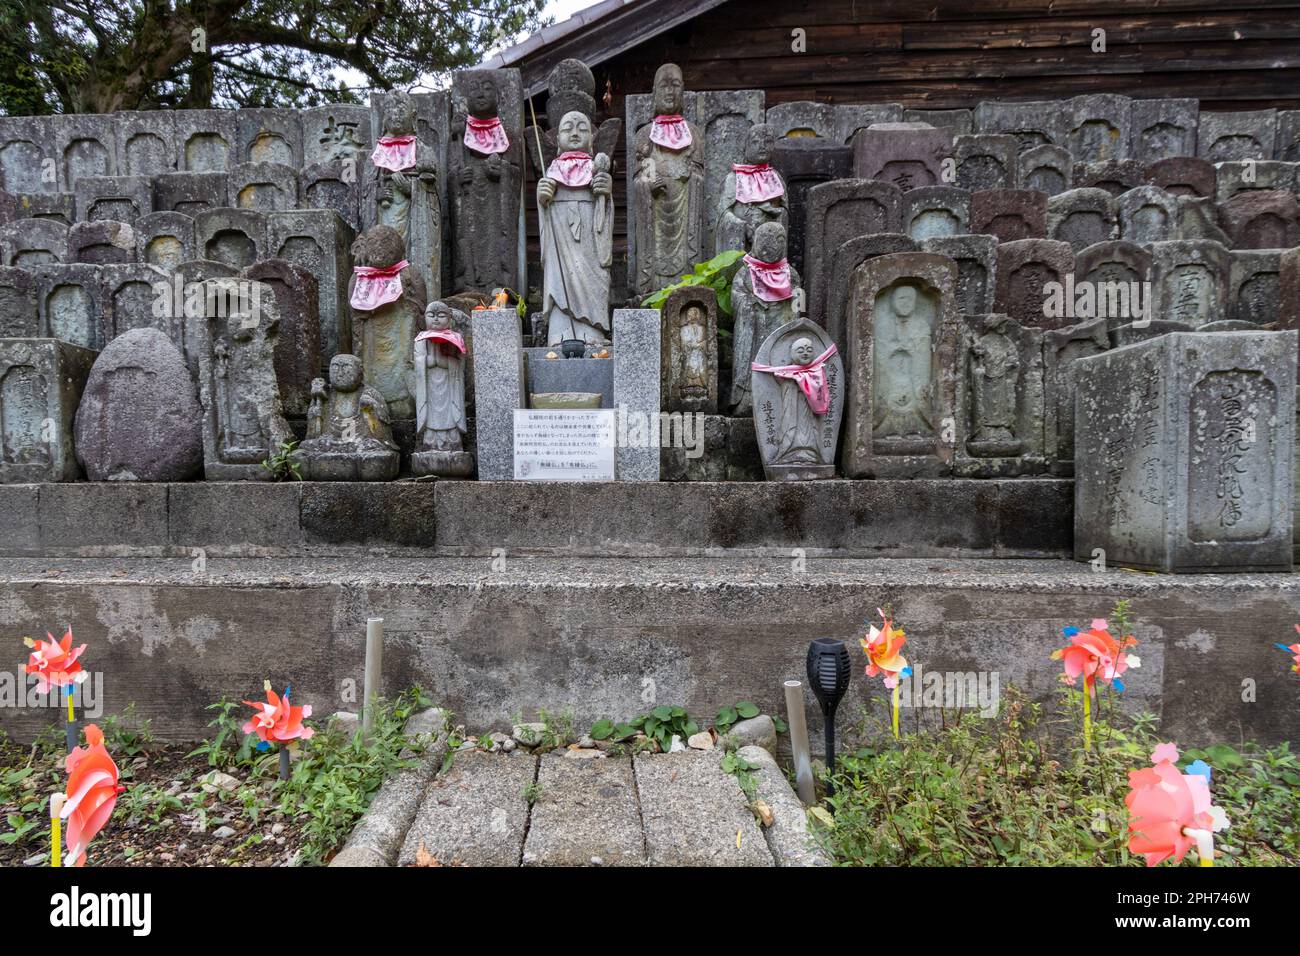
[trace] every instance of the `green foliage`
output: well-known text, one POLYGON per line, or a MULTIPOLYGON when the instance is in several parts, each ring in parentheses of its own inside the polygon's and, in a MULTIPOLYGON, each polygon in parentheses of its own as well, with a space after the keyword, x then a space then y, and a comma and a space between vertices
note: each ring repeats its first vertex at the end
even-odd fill
POLYGON ((724 753, 721 763, 722 770, 735 776, 740 787, 751 804, 756 798, 757 781, 752 772, 759 769, 759 765, 739 756, 735 750, 724 753))
POLYGON ((8 0, 0 6, 0 110, 11 115, 168 108, 312 106, 341 101, 360 102, 371 89, 403 89, 444 76, 449 70, 481 63, 488 48, 506 39, 537 32, 544 0, 339 0, 323 4, 307 0, 122 0, 108 5, 96 0, 8 0), (359 77, 363 85, 350 85, 341 77, 359 77))
POLYGON ((244 734, 242 727, 245 720, 244 705, 239 701, 229 699, 223 696, 219 701, 208 706, 207 710, 216 712, 216 716, 207 724, 217 732, 189 753, 187 757, 202 755, 206 757, 210 767, 224 769, 234 766, 250 767, 254 764, 256 736, 244 734))
POLYGON ((145 752, 154 742, 151 727, 151 720, 139 717, 136 711, 135 703, 131 701, 120 715, 106 715, 96 722, 104 734, 106 746, 109 752, 117 757, 135 757, 145 752))
POLYGON ((721 252, 706 262, 695 264, 693 271, 676 282, 647 296, 642 303, 644 308, 661 308, 671 293, 679 289, 692 286, 707 286, 716 293, 719 310, 728 315, 732 315, 731 294, 731 284, 745 253, 739 249, 721 252))
MULTIPOLYGON (((903 737, 902 743, 864 749, 840 759, 834 779, 836 793, 812 814, 823 824, 816 831, 838 863, 852 865, 976 866, 981 865, 1142 865, 1142 859, 1128 854, 1126 796, 1129 771, 1147 766, 1156 741, 1153 716, 1113 717, 1087 753, 1074 733, 1065 738, 1071 750, 1059 760, 1050 755, 1041 707, 1014 688, 1007 688, 997 717, 987 720, 969 711, 941 730, 903 737)), ((1300 860, 1300 832, 1292 818, 1295 784, 1300 778, 1295 758, 1285 745, 1271 749, 1249 748, 1232 759, 1222 748, 1204 752, 1214 771, 1214 801, 1225 809, 1233 825, 1216 839, 1220 865, 1293 865, 1300 860)), ((878 739, 887 739, 887 707, 874 716, 878 739)), ((1198 750, 1183 754, 1190 761, 1198 750)))
POLYGON ((575 739, 572 711, 567 709, 559 712, 553 712, 541 707, 538 712, 540 721, 545 726, 538 746, 543 750, 550 750, 564 747, 575 739))
POLYGON ((628 726, 643 733, 649 738, 657 742, 661 751, 668 752, 673 736, 679 736, 683 742, 690 736, 699 732, 698 725, 681 706, 662 705, 655 708, 648 714, 639 716, 630 721, 628 726))
POLYGON ((302 481, 301 466, 295 454, 299 444, 297 441, 281 442, 277 452, 261 462, 261 466, 272 474, 272 480, 279 482, 293 480, 302 481))
POLYGON ((623 741, 633 737, 639 732, 637 727, 630 723, 619 723, 606 719, 600 719, 593 724, 588 734, 591 739, 602 741, 610 740, 615 741, 623 741))
POLYGON ((724 735, 737 723, 741 720, 750 719, 759 715, 760 709, 750 701, 741 701, 732 706, 722 708, 715 718, 715 727, 720 735, 724 735))
POLYGON ((523 799, 531 806, 539 799, 543 792, 543 785, 537 781, 531 781, 523 788, 522 795, 523 799))

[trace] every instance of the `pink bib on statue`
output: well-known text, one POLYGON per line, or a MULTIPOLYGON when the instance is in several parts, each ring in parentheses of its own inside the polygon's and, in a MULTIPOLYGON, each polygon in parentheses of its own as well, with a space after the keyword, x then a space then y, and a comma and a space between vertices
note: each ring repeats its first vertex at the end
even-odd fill
POLYGON ((774 263, 764 262, 746 254, 744 261, 749 269, 753 290, 759 299, 768 302, 779 302, 791 298, 793 294, 791 276, 788 260, 784 258, 774 263))
POLYGON ((803 393, 810 408, 816 415, 825 415, 829 407, 829 393, 824 364, 837 353, 837 347, 833 342, 824 353, 807 365, 766 366, 755 362, 750 366, 753 370, 772 374, 777 377, 795 381, 803 393))
POLYGON ((402 294, 403 289, 399 272, 409 264, 406 259, 392 266, 385 268, 356 266, 353 270, 356 279, 350 299, 350 303, 353 308, 364 311, 372 311, 386 304, 396 301, 402 294))
POLYGON ((464 145, 480 153, 487 155, 505 153, 510 145, 506 131, 500 118, 496 116, 486 120, 480 120, 472 116, 467 116, 463 141, 464 145))
POLYGON ((427 330, 418 334, 415 340, 417 344, 422 341, 431 340, 445 342, 453 346, 463 354, 467 351, 461 334, 451 329, 440 329, 438 330, 427 330))
POLYGON ((558 181, 567 186, 576 188, 588 186, 593 179, 594 167, 593 159, 589 154, 578 151, 560 153, 547 169, 547 177, 558 181))
POLYGON ((417 141, 414 135, 408 136, 380 136, 371 157, 372 163, 377 167, 397 172, 416 166, 416 151, 417 141))
POLYGON ((681 115, 677 114, 656 116, 653 121, 649 140, 658 145, 673 150, 680 150, 691 146, 693 141, 689 125, 681 115))
POLYGON ((735 186, 735 195, 736 201, 747 204, 763 202, 784 195, 785 190, 779 175, 770 164, 749 165, 743 164, 733 164, 732 168, 736 175, 735 186))

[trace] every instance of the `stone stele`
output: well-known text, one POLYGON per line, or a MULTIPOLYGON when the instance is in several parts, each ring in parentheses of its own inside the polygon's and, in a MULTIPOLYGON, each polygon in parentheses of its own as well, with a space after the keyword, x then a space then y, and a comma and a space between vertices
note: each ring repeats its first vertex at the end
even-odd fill
MULTIPOLYGON (((824 362, 823 371, 829 402, 825 413, 816 412, 794 375, 778 374, 752 369, 751 380, 755 426, 764 470, 767 480, 780 481, 825 479, 834 477, 844 399, 844 362, 837 352, 824 362)), ((823 328, 806 319, 797 319, 775 329, 760 345, 754 364, 770 367, 808 366, 834 345, 833 341, 823 328)))

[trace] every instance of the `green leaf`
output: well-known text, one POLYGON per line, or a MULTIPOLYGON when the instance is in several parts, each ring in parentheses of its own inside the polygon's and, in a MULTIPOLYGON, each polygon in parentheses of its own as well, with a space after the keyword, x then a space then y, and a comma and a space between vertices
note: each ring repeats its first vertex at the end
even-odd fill
POLYGON ((606 719, 602 719, 593 724, 589 733, 590 737, 595 740, 607 740, 614 734, 615 726, 613 722, 606 719))
POLYGON ((699 732, 699 728, 697 724, 694 720, 689 720, 685 725, 682 731, 683 735, 687 737, 693 736, 699 732))
POLYGON ((788 732, 788 726, 782 718, 778 716, 773 716, 773 720, 776 732, 779 734, 783 734, 788 732))
POLYGON ((728 706, 722 708, 715 719, 715 724, 719 729, 728 728, 737 721, 738 716, 735 708, 728 706))
POLYGON ((750 719, 759 715, 760 712, 758 707, 752 703, 747 701, 741 701, 736 706, 736 711, 743 719, 750 719))
POLYGON ((673 708, 665 705, 654 708, 651 712, 652 716, 658 721, 663 722, 670 720, 673 715, 673 708))

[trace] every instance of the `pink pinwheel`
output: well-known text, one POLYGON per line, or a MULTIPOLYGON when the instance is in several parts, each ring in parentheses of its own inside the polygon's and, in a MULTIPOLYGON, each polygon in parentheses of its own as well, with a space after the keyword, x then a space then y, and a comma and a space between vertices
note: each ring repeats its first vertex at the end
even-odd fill
POLYGON ((26 645, 33 649, 25 666, 26 674, 36 674, 39 693, 49 693, 52 687, 62 687, 82 683, 88 675, 83 669, 78 659, 88 646, 84 643, 73 649, 72 644, 73 636, 71 626, 60 641, 47 632, 48 641, 33 641, 29 638, 23 639, 26 645))
POLYGON ((311 716, 312 710, 311 705, 291 706, 287 690, 283 698, 277 696, 272 689, 269 680, 263 685, 267 696, 266 702, 243 701, 249 706, 254 708, 257 713, 242 727, 245 733, 256 734, 263 743, 282 742, 311 739, 315 731, 303 724, 303 719, 311 716))
POLYGON ((1197 845, 1202 866, 1211 866, 1213 859, 1213 833, 1227 828, 1229 824, 1226 814, 1212 803, 1209 787, 1209 768, 1198 761, 1199 772, 1183 774, 1175 765, 1179 753, 1173 744, 1160 744, 1151 755, 1153 767, 1132 771, 1129 775, 1130 791, 1125 800, 1129 813, 1129 852, 1143 855, 1148 866, 1155 866, 1170 858, 1180 862, 1192 846, 1197 845))
POLYGON ((907 642, 902 628, 895 628, 891 620, 882 609, 878 609, 884 626, 880 628, 870 624, 868 635, 860 640, 860 644, 869 661, 865 670, 866 676, 873 677, 883 674, 885 687, 892 689, 899 685, 900 677, 908 676, 911 672, 906 659, 900 653, 902 646, 907 642))
POLYGON ((90 843, 107 822, 113 811, 117 797, 125 788, 118 784, 119 771, 104 745, 104 734, 95 724, 85 726, 85 734, 88 746, 75 748, 66 758, 66 769, 69 776, 66 788, 67 799, 59 816, 67 821, 66 834, 67 856, 78 866, 85 866, 86 851, 90 843))
POLYGON ((1093 693, 1097 679, 1110 683, 1122 693, 1124 686, 1119 677, 1129 669, 1140 667, 1140 659, 1126 650, 1138 643, 1131 635, 1117 640, 1110 635, 1106 619, 1094 619, 1089 630, 1085 632, 1073 627, 1066 627, 1063 632, 1072 641, 1069 646, 1053 651, 1052 660, 1064 660, 1064 673, 1061 680, 1072 687, 1079 677, 1083 675, 1085 692, 1093 693))

